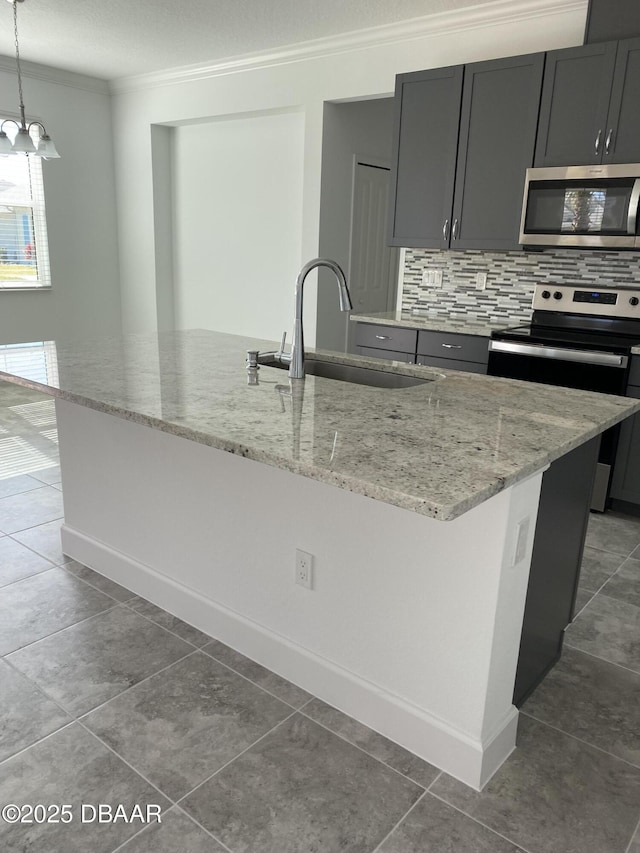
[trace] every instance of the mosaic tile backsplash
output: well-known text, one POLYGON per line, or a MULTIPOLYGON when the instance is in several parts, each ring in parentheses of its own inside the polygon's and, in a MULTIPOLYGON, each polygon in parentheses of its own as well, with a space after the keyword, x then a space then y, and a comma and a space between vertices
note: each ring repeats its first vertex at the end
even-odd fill
POLYGON ((531 302, 535 284, 542 283, 571 283, 592 285, 629 286, 640 287, 640 253, 569 250, 491 253, 480 251, 449 251, 406 248, 403 279, 402 310, 438 317, 476 317, 492 321, 527 322, 531 315, 531 302), (442 287, 423 284, 423 272, 432 270, 442 270, 442 287), (487 274, 486 290, 479 290, 476 285, 477 272, 487 274))

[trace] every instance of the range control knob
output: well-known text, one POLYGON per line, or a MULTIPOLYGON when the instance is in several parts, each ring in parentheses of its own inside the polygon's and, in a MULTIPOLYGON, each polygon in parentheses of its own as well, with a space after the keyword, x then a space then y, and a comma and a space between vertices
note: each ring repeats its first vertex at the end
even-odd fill
POLYGON ((629 304, 633 306, 637 306, 640 302, 640 298, 633 296, 629 298, 629 304))
POLYGON ((550 291, 546 290, 543 290, 545 291, 542 291, 541 295, 543 299, 548 299, 552 296, 551 295, 550 291))
POLYGON ((562 299, 563 295, 564 294, 560 291, 555 291, 553 295, 554 299, 558 300, 562 299))

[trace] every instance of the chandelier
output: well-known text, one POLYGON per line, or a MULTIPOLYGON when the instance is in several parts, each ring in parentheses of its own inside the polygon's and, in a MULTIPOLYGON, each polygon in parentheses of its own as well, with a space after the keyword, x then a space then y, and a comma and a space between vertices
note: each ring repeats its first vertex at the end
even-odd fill
POLYGON ((54 159, 60 157, 54 145, 43 124, 38 121, 33 121, 26 125, 20 58, 17 17, 17 7, 19 2, 24 2, 24 0, 8 0, 13 6, 16 66, 17 72, 20 114, 21 118, 20 123, 13 119, 5 119, 0 126, 0 156, 16 155, 21 153, 28 154, 33 154, 44 159, 54 159), (12 144, 4 129, 7 124, 15 124, 17 132, 12 144), (39 131, 36 147, 32 138, 31 133, 31 127, 37 127, 39 131))

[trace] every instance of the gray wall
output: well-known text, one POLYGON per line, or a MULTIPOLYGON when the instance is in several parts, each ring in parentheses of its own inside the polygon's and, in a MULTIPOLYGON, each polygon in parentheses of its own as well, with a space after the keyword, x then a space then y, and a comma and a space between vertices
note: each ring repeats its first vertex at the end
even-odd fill
MULTIPOLYGON (((350 235, 354 155, 390 161, 392 144, 393 98, 336 104, 327 102, 324 108, 319 248, 321 256, 335 259, 348 274, 350 251, 350 235)), ((317 347, 346 352, 346 338, 348 315, 340 313, 336 287, 331 274, 321 272, 317 300, 317 334, 317 347)))
MULTIPOLYGON (((51 291, 0 291, 0 343, 111 334, 118 334, 121 329, 120 295, 115 196, 115 177, 110 97, 105 82, 24 63, 24 94, 28 117, 43 120, 61 155, 61 159, 45 162, 43 168, 52 286, 51 291)), ((0 112, 14 114, 17 108, 17 85, 15 73, 0 63, 0 112)))

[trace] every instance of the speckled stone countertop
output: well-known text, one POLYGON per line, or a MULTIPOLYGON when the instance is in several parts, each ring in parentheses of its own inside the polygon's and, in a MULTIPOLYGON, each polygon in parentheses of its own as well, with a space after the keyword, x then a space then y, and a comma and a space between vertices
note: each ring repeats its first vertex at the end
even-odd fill
POLYGON ((48 378, 46 384, 29 378, 35 344, 24 351, 24 366, 19 365, 20 349, 11 348, 12 370, 0 376, 89 407, 442 520, 453 519, 507 487, 518 482, 640 408, 637 400, 479 375, 327 353, 318 354, 322 360, 353 363, 430 379, 428 383, 400 390, 382 389, 311 376, 290 384, 286 370, 262 366, 258 372, 259 384, 250 386, 245 365, 246 349, 274 349, 274 343, 200 330, 41 344, 46 356, 48 378))
POLYGON ((490 337, 492 331, 512 327, 518 323, 502 322, 470 317, 460 318, 453 318, 443 317, 432 314, 416 314, 404 311, 394 311, 389 312, 366 314, 351 314, 350 319, 355 322, 366 322, 422 330, 457 333, 490 337))

